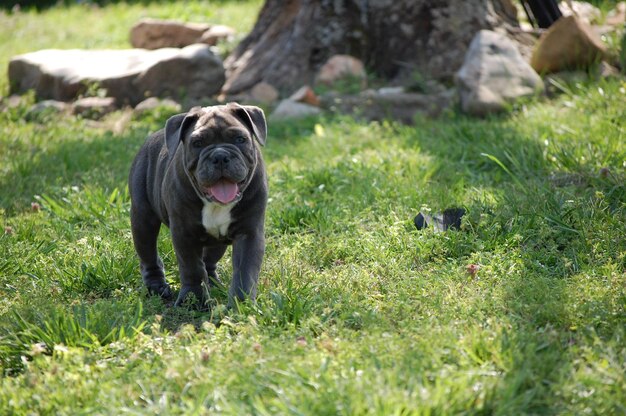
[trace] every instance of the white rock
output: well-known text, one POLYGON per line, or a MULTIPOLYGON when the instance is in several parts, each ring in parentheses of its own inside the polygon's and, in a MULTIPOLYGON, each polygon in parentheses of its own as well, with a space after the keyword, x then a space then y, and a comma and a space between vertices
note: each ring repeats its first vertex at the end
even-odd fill
POLYGON ((119 105, 124 104, 136 105, 148 96, 169 97, 177 97, 181 95, 188 97, 203 97, 218 93, 225 80, 223 63, 211 50, 210 46, 203 44, 194 44, 181 49, 171 48, 152 50, 139 49, 117 50, 43 50, 14 57, 10 62, 8 73, 12 93, 22 93, 30 89, 34 89, 39 99, 54 99, 62 101, 71 101, 85 90, 86 85, 95 84, 106 90, 107 96, 114 97, 119 105))
POLYGON ((274 111, 272 113, 270 117, 273 120, 293 119, 316 115, 320 114, 321 110, 317 107, 310 105, 297 102, 287 99, 281 101, 274 111))
POLYGON ((503 35, 487 30, 481 30, 473 39, 467 52, 464 63, 456 76, 456 81, 463 111, 473 115, 483 116, 487 114, 504 110, 508 104, 518 98, 535 95, 544 92, 543 82, 539 76, 522 57, 514 43, 503 35))

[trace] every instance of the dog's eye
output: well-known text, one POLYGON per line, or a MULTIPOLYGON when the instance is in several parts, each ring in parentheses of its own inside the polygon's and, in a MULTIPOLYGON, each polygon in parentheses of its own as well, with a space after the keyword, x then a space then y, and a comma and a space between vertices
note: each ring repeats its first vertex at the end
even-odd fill
POLYGON ((240 144, 242 144, 246 142, 246 138, 243 136, 239 136, 235 138, 235 143, 240 144))
POLYGON ((194 140, 193 140, 191 144, 192 144, 192 147, 196 148, 200 148, 204 145, 203 144, 202 140, 198 139, 194 140))

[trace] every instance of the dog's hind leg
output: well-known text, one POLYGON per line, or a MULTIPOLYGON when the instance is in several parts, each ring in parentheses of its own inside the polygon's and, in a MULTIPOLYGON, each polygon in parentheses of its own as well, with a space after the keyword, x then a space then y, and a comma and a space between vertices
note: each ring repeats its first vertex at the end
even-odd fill
POLYGON ((209 282, 209 286, 216 287, 223 286, 223 284, 220 280, 216 271, 217 267, 217 263, 223 256, 227 248, 227 245, 223 245, 219 245, 211 246, 205 246, 203 250, 203 260, 208 276, 209 282))

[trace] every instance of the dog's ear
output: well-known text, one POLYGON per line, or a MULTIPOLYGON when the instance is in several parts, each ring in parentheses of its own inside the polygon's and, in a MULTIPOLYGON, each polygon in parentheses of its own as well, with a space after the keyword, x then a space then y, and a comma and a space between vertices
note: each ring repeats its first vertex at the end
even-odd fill
POLYGON ((246 126, 250 129, 260 144, 264 146, 266 142, 267 132, 267 125, 265 116, 263 111, 261 108, 254 106, 243 106, 236 103, 230 103, 228 106, 236 117, 243 121, 246 126))
POLYGON ((198 111, 194 108, 187 113, 183 113, 172 116, 167 120, 165 128, 165 140, 169 155, 172 157, 176 151, 178 145, 183 139, 188 128, 196 122, 199 116, 198 111))

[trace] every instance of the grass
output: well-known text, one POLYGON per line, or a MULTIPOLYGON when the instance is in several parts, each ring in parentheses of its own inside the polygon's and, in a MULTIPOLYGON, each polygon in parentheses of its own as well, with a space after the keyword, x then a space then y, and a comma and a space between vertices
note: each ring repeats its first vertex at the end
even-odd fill
MULTIPOLYGON (((267 217, 267 251, 256 305, 244 304, 234 311, 225 310, 225 293, 213 292, 215 305, 210 312, 165 307, 159 299, 145 297, 130 236, 126 177, 132 157, 148 133, 161 127, 170 114, 163 108, 132 118, 123 130, 110 128, 123 113, 117 113, 98 123, 63 115, 26 116, 32 97, 18 106, 0 111, 0 225, 8 229, 0 238, 0 408, 3 414, 398 414, 623 414, 626 410, 626 137, 626 82, 616 79, 567 85, 566 92, 552 100, 538 100, 514 107, 509 115, 480 121, 451 112, 439 120, 421 119, 412 127, 391 123, 368 123, 334 115, 294 122, 272 123, 265 156, 269 168, 271 195, 267 217), (421 210, 440 211, 455 205, 467 209, 461 232, 416 231, 411 220, 421 210), (467 273, 470 265, 479 266, 476 274, 467 273)), ((18 47, 122 46, 122 28, 142 12, 165 17, 185 7, 179 4, 151 4, 145 12, 139 6, 117 5, 97 10, 99 25, 115 26, 113 33, 90 29, 91 11, 81 6, 10 17, 13 26, 0 25, 4 64, 18 47), (68 37, 59 44, 58 33, 28 32, 18 46, 10 27, 50 27, 63 12, 77 17, 63 29, 68 37)), ((170 283, 178 285, 175 256, 166 231, 159 241, 170 283)), ((218 2, 212 12, 238 14, 256 9, 258 2, 218 2)), ((218 269, 224 277, 231 271, 227 260, 218 269)), ((204 10, 207 3, 195 2, 189 7, 204 10)))

